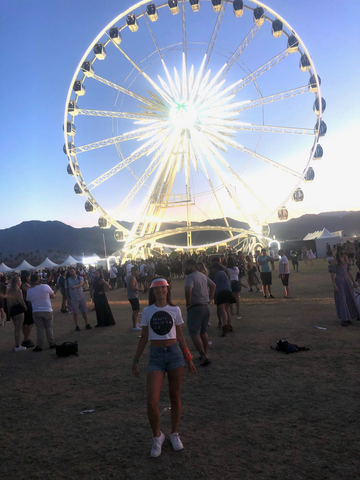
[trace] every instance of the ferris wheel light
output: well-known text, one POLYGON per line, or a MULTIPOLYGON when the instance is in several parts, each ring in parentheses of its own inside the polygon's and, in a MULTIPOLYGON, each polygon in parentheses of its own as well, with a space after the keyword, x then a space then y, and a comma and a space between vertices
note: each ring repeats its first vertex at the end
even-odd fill
POLYGON ((174 104, 170 111, 170 120, 172 125, 177 128, 186 129, 192 129, 197 119, 197 111, 193 104, 186 102, 179 102, 174 104))

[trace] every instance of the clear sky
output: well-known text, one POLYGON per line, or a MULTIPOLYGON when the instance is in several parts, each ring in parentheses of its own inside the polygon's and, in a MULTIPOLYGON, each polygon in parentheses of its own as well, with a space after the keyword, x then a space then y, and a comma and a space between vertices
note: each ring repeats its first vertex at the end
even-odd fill
MULTIPOLYGON (((115 17, 136 2, 129 0, 112 0, 77 2, 72 1, 19 0, 2 4, 1 19, 2 44, 0 85, 2 94, 1 162, 1 188, 4 201, 0 219, 0 229, 7 228, 27 220, 59 220, 76 227, 97 225, 98 216, 85 213, 84 197, 76 196, 73 189, 75 180, 66 173, 67 159, 62 150, 64 142, 62 128, 65 102, 70 83, 80 59, 99 32, 115 17)), ((360 167, 358 140, 360 128, 360 66, 358 48, 360 37, 358 22, 360 11, 360 2, 347 0, 304 0, 300 1, 268 0, 267 4, 288 21, 300 36, 311 54, 322 81, 322 94, 328 105, 323 117, 329 131, 321 143, 324 149, 324 159, 315 163, 316 178, 313 183, 302 185, 306 199, 301 203, 288 202, 290 218, 309 213, 338 210, 360 210, 360 203, 358 199, 360 167)), ((305 147, 300 143, 291 143, 287 135, 278 135, 275 142, 265 143, 260 153, 271 158, 275 148, 286 156, 291 154, 295 163, 305 147)), ((212 30, 216 16, 209 7, 208 2, 202 1, 201 11, 188 17, 189 27, 196 27, 196 21, 204 36, 212 30)), ((257 166, 252 173, 262 188, 268 188, 270 197, 286 187, 280 177, 269 178, 264 182, 267 170, 257 166)), ((243 60, 250 69, 258 67, 256 47, 260 57, 269 60, 272 55, 271 44, 259 37, 261 41, 243 60)), ((149 35, 143 30, 135 33, 133 44, 128 43, 129 53, 139 59, 148 54, 149 35)), ((116 198, 119 189, 126 189, 127 178, 124 174, 102 192, 104 204, 116 206, 123 197, 116 198)), ((231 12, 231 16, 222 27, 222 40, 229 50, 238 44, 235 20, 231 12)), ((82 133, 81 145, 113 136, 111 122, 103 122, 101 134, 90 129, 82 133)), ((260 85, 265 96, 282 90, 282 81, 271 73, 260 85)), ((109 51, 108 57, 99 68, 100 61, 95 62, 95 67, 119 83, 125 79, 114 70, 109 51)), ((108 110, 115 98, 107 98, 107 92, 94 98, 89 108, 108 110)), ((154 28, 160 45, 170 44, 171 30, 161 28, 161 15, 154 28)), ((101 174, 113 160, 104 156, 105 149, 99 149, 87 162, 105 163, 101 174)), ((132 221, 139 205, 135 202, 121 219, 132 221)), ((293 125, 288 111, 288 126, 313 127, 316 119, 293 125)), ((265 123, 274 124, 277 118, 269 109, 265 123)), ((89 181, 95 171, 89 163, 83 167, 88 169, 89 181)), ((164 76, 159 66, 149 67, 149 71, 155 78, 156 68, 164 76)), ((260 122, 250 115, 243 121, 260 122)), ((213 213, 210 206, 205 214, 210 218, 213 213)), ((193 62, 198 69, 198 59, 194 53, 193 62)), ((231 216, 237 215, 230 208, 226 211, 231 216)), ((295 80, 291 88, 302 85, 295 80)), ((283 79, 287 78, 287 70, 284 70, 283 79)), ((220 58, 215 65, 221 66, 220 58)), ((275 215, 270 221, 277 221, 275 215)))

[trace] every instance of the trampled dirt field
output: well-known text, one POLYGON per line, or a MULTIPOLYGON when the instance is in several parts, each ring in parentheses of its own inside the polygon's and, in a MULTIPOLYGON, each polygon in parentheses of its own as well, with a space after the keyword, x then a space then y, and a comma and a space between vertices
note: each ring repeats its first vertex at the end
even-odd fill
MULTIPOLYGON (((325 261, 317 260, 312 268, 300 262, 300 273, 290 275, 292 300, 283 300, 283 287, 277 277, 273 278, 275 300, 264 300, 261 294, 243 292, 242 299, 242 320, 233 320, 234 332, 221 339, 213 304, 210 331, 212 365, 202 368, 195 359, 198 372, 195 378, 185 373, 182 392, 183 412, 179 430, 185 449, 174 453, 167 438, 160 458, 149 458, 151 434, 146 415, 145 387, 147 351, 140 362, 141 378, 136 380, 131 375, 132 360, 138 339, 138 332, 131 332, 130 309, 124 289, 109 292, 108 296, 117 324, 113 327, 88 331, 75 332, 72 316, 59 313, 59 298, 53 302, 55 314, 54 330, 57 343, 79 340, 79 357, 59 358, 48 347, 40 353, 13 353, 13 327, 10 322, 0 329, 0 478, 4 480, 27 479, 58 480, 157 479, 162 480, 289 479, 360 479, 360 387, 360 321, 347 328, 342 327, 336 317, 331 283, 325 261), (269 349, 281 338, 311 350, 285 356, 269 349), (93 413, 79 414, 86 409, 95 409, 93 413)), ((168 437, 170 430, 169 401, 165 384, 160 402, 162 430, 168 437)), ((185 320, 183 280, 175 280, 173 290, 174 300, 182 309, 185 320)), ((95 312, 89 312, 90 324, 95 325, 95 312)), ((193 353, 194 349, 184 328, 186 338, 193 353)), ((141 304, 146 307, 146 298, 143 294, 141 304)))

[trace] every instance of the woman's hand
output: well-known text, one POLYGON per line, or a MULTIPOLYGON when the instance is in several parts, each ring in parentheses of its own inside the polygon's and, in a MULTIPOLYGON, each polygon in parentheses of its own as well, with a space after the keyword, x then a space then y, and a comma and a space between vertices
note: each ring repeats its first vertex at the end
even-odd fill
POLYGON ((196 370, 195 365, 194 365, 192 360, 191 359, 188 363, 188 369, 190 373, 195 374, 196 374, 196 370))
POLYGON ((339 291, 338 287, 336 286, 338 285, 334 285, 334 291, 337 292, 339 291))
POLYGON ((138 364, 137 363, 133 363, 132 368, 132 373, 135 378, 138 378, 140 376, 140 372, 138 368, 138 364))

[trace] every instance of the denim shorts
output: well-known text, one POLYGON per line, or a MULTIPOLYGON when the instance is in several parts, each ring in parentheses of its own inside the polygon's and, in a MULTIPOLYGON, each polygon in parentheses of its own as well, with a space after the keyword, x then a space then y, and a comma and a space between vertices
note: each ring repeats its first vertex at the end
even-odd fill
POLYGON ((207 328, 210 316, 210 310, 208 305, 193 305, 188 308, 187 315, 187 325, 190 336, 203 335, 207 333, 207 328))
POLYGON ((147 372, 158 371, 165 372, 183 367, 185 363, 184 357, 178 342, 168 347, 161 348, 150 346, 150 355, 148 367, 147 372))

